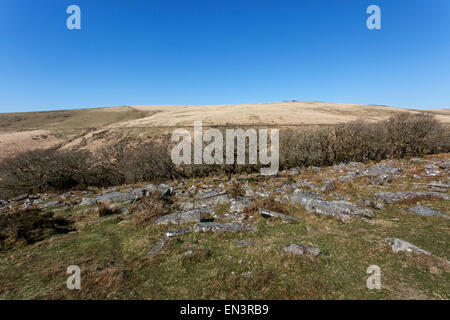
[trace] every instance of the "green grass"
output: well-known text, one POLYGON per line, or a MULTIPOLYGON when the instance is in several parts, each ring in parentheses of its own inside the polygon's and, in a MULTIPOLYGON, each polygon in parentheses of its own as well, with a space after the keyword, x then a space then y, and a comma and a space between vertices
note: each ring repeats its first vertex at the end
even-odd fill
POLYGON ((301 224, 285 224, 278 221, 258 219, 256 233, 192 233, 169 241, 162 253, 156 256, 146 256, 147 252, 159 239, 163 231, 173 228, 169 226, 140 228, 131 219, 119 224, 121 220, 116 217, 106 221, 87 225, 76 233, 56 236, 30 246, 16 249, 0 256, 0 298, 5 299, 75 299, 253 299, 323 299, 450 298, 449 286, 450 276, 448 268, 436 258, 401 253, 395 255, 383 240, 388 236, 402 238, 438 255, 448 259, 448 245, 449 223, 437 217, 418 217, 390 208, 380 213, 376 224, 369 224, 359 221, 343 222, 308 214, 302 208, 289 208, 290 213, 300 218, 301 224), (283 252, 282 248, 291 243, 307 244, 321 248, 321 254, 315 258, 289 255, 283 252), (66 268, 72 264, 80 266, 82 273, 82 289, 77 292, 66 289, 66 268), (374 264, 381 268, 383 290, 366 289, 367 267, 374 264), (251 239, 255 245, 239 247, 236 242, 241 239, 251 239), (183 255, 187 250, 193 250, 193 255, 183 255))
MULTIPOLYGON (((315 215, 296 205, 287 205, 286 213, 299 218, 299 223, 284 223, 280 220, 255 217, 257 230, 252 233, 245 232, 191 233, 169 240, 159 255, 147 256, 147 252, 157 243, 165 231, 178 228, 178 226, 143 226, 137 224, 132 214, 99 218, 95 213, 83 213, 84 207, 57 212, 64 216, 71 214, 76 221, 77 232, 64 235, 57 235, 32 245, 19 247, 7 252, 0 253, 0 299, 450 299, 450 266, 445 260, 450 260, 449 238, 450 232, 450 221, 441 217, 424 217, 405 211, 411 204, 387 205, 384 210, 377 210, 373 224, 358 220, 341 221, 315 215), (412 253, 394 253, 384 239, 392 237, 400 238, 434 254, 430 256, 412 253), (318 257, 296 256, 283 252, 283 247, 292 243, 302 244, 320 248, 322 253, 318 257), (81 269, 81 290, 72 291, 66 288, 66 270, 69 265, 78 265, 81 269), (381 267, 381 290, 370 290, 366 288, 367 269, 371 264, 381 267), (238 246, 237 240, 251 240, 254 245, 238 246), (193 254, 185 255, 190 249, 193 254)), ((353 199, 373 199, 373 192, 411 189, 408 178, 393 180, 389 185, 365 188, 369 183, 364 179, 357 179, 351 183, 339 184, 333 192, 353 199)), ((427 200, 421 203, 449 215, 449 200, 427 200)), ((229 202, 215 207, 216 215, 229 211, 229 202)), ((329 175, 328 168, 317 174, 322 177, 329 175)), ((271 180, 264 185, 272 185, 271 180)), ((191 185, 186 181, 186 188, 191 185)))

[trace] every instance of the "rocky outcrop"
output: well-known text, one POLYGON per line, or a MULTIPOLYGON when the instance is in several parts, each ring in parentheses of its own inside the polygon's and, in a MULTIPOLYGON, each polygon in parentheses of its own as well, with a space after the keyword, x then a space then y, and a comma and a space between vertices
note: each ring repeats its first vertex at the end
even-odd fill
POLYGON ((294 244, 290 244, 290 245, 283 248, 283 251, 297 255, 303 255, 307 254, 308 255, 317 256, 320 254, 320 250, 319 248, 315 248, 302 245, 294 244))
POLYGON ((435 211, 428 207, 421 205, 417 205, 413 207, 412 207, 406 210, 409 212, 424 216, 440 216, 449 219, 450 217, 443 214, 439 212, 435 211))
POLYGON ((182 224, 195 222, 199 222, 202 215, 205 214, 209 214, 213 213, 213 209, 210 207, 203 207, 205 208, 193 209, 194 210, 181 211, 163 216, 158 219, 153 223, 157 225, 161 224, 165 225, 172 224, 180 225, 182 224))
POLYGON ((425 199, 439 198, 446 200, 450 200, 450 196, 448 194, 436 192, 431 192, 420 191, 416 192, 379 192, 374 194, 375 199, 383 201, 388 204, 393 204, 397 203, 415 201, 419 201, 425 199))
POLYGON ((389 238, 385 240, 391 245, 393 251, 396 253, 404 251, 405 252, 417 252, 428 255, 431 255, 431 253, 420 248, 406 241, 396 238, 389 238))
POLYGON ((289 220, 295 222, 299 222, 299 219, 298 219, 294 217, 290 216, 280 213, 264 209, 259 209, 259 212, 262 217, 267 218, 278 218, 284 220, 289 220))
POLYGON ((374 208, 375 209, 380 210, 384 208, 384 204, 379 202, 364 199, 360 199, 358 202, 368 207, 374 208))
POLYGON ((328 201, 314 196, 310 193, 299 192, 296 192, 288 197, 292 201, 297 203, 304 207, 308 210, 320 215, 328 216, 344 220, 352 218, 373 218, 375 215, 371 210, 367 209, 360 208, 353 204, 349 202, 345 201, 328 201))
POLYGON ((247 207, 251 205, 252 204, 250 200, 248 198, 242 197, 240 198, 236 198, 231 200, 230 207, 230 212, 233 213, 241 213, 245 207, 247 207))
POLYGON ((12 199, 12 201, 20 201, 25 199, 29 197, 28 196, 27 194, 22 194, 12 199))
POLYGON ((234 222, 227 223, 207 222, 202 222, 204 223, 199 223, 194 226, 194 230, 195 232, 222 231, 254 231, 254 227, 252 225, 244 223, 234 222))
POLYGON ((126 193, 116 192, 107 193, 103 195, 96 197, 95 200, 96 203, 113 202, 130 202, 135 201, 141 199, 144 195, 144 193, 142 189, 135 189, 130 192, 126 193))
POLYGON ((164 238, 161 238, 158 242, 147 254, 148 255, 155 255, 159 253, 161 253, 160 252, 167 242, 168 241, 164 238))
POLYGON ((180 229, 172 230, 165 232, 165 236, 168 237, 173 237, 182 235, 191 232, 191 229, 189 228, 182 228, 180 229))
POLYGON ((49 208, 57 206, 61 204, 61 202, 57 200, 55 201, 48 202, 39 206, 40 209, 49 208))

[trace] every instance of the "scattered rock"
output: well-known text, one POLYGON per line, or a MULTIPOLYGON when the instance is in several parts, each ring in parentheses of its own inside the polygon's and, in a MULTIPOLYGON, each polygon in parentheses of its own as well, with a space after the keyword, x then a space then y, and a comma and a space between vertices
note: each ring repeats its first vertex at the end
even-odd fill
POLYGON ((320 250, 319 248, 315 248, 302 245, 294 244, 290 244, 290 245, 283 248, 284 253, 285 252, 292 253, 298 255, 302 255, 306 254, 314 256, 318 256, 320 254, 320 250))
POLYGON ((364 199, 360 199, 359 202, 360 203, 366 206, 376 209, 380 210, 384 208, 384 204, 382 203, 369 200, 364 199))
POLYGON ((20 201, 25 199, 29 197, 28 196, 27 194, 22 194, 12 199, 12 201, 20 201))
POLYGON ((301 171, 302 170, 298 167, 297 167, 290 169, 288 172, 288 174, 292 175, 296 175, 300 173, 301 171))
POLYGON ((230 212, 233 213, 237 212, 240 213, 242 212, 244 208, 249 206, 252 204, 250 200, 248 198, 242 197, 240 198, 236 198, 231 200, 230 208, 230 212))
POLYGON ((439 170, 437 166, 433 165, 427 165, 425 168, 424 175, 428 177, 433 177, 441 175, 441 170, 439 170))
POLYGON ((248 240, 240 240, 235 243, 239 246, 247 246, 255 244, 252 241, 248 240))
POLYGON ((164 238, 161 238, 157 244, 146 254, 149 255, 155 255, 159 253, 162 249, 166 243, 168 241, 164 238))
POLYGON ((99 196, 95 198, 96 203, 113 202, 130 202, 138 200, 142 198, 144 194, 142 190, 143 189, 135 189, 130 192, 126 193, 116 192, 109 193, 99 196))
POLYGON ((415 213, 424 216, 440 216, 449 219, 450 217, 447 216, 439 212, 435 211, 428 207, 421 205, 417 205, 413 207, 412 207, 406 210, 409 212, 415 213))
POLYGON ((450 196, 444 193, 434 192, 428 192, 421 191, 417 192, 379 192, 374 194, 374 199, 381 200, 388 204, 392 204, 397 203, 411 201, 417 201, 428 198, 440 198, 446 200, 450 200, 450 196))
MULTIPOLYGON (((232 213, 219 214, 215 216, 216 218, 220 220, 224 220, 231 221, 240 222, 246 219, 247 218, 247 214, 238 212, 230 212, 232 213)), ((200 221, 203 222, 205 221, 200 221)))
POLYGON ((389 238, 385 240, 391 245, 391 246, 394 252, 397 253, 401 251, 409 252, 413 252, 413 251, 428 255, 431 255, 431 253, 415 246, 412 244, 406 241, 396 238, 389 238))
POLYGON ((87 205, 87 206, 96 204, 96 200, 92 198, 82 198, 82 200, 80 204, 81 205, 87 205))
POLYGON ((333 191, 336 187, 336 185, 334 181, 332 181, 327 183, 319 189, 321 190, 319 191, 324 192, 329 192, 333 191))
POLYGON ((52 201, 41 205, 40 207, 41 209, 46 208, 54 207, 60 204, 61 204, 61 202, 57 200, 56 201, 52 201))
POLYGON ((450 168, 450 161, 445 161, 443 162, 442 162, 439 164, 439 168, 446 170, 449 170, 450 168))
POLYGON ((248 224, 236 222, 224 223, 211 222, 208 222, 204 223, 199 223, 194 226, 194 232, 223 231, 254 231, 254 228, 248 224))
POLYGON ((294 217, 290 216, 280 213, 264 209, 259 209, 259 212, 262 217, 267 218, 279 218, 284 220, 288 220, 296 222, 300 222, 298 221, 300 220, 294 217))
POLYGON ((165 231, 165 236, 168 237, 172 237, 181 235, 186 234, 192 231, 191 230, 190 228, 182 228, 180 229, 173 230, 166 232, 165 231))
POLYGON ((163 216, 157 219, 153 224, 165 224, 163 225, 172 224, 177 224, 177 225, 194 222, 199 222, 202 215, 205 214, 212 214, 214 210, 210 207, 205 207, 203 208, 196 209, 185 211, 181 211, 163 216))
POLYGON ((255 192, 254 191, 250 186, 246 185, 244 186, 245 196, 247 197, 251 197, 255 195, 255 192))
POLYGON ((433 182, 431 183, 427 186, 435 191, 444 191, 444 192, 449 189, 450 189, 450 183, 438 182, 433 182))
POLYGON ((72 193, 70 192, 66 193, 65 193, 60 196, 61 199, 65 200, 71 197, 72 197, 72 193))
POLYGON ((351 218, 362 218, 360 217, 373 218, 375 215, 371 210, 367 209, 360 208, 353 204, 349 202, 345 201, 329 201, 319 198, 314 197, 310 193, 296 192, 290 196, 290 199, 295 202, 300 204, 308 210, 316 213, 320 215, 335 217, 344 220, 351 218))

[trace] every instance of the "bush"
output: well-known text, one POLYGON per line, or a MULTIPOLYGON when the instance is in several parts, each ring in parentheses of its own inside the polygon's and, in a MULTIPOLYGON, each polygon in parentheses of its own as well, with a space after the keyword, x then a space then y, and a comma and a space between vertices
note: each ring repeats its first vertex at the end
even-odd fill
MULTIPOLYGON (((137 139, 127 138, 94 154, 88 151, 62 151, 57 147, 27 152, 4 162, 0 169, 0 198, 9 197, 24 193, 38 193, 50 190, 61 191, 75 187, 84 188, 88 186, 104 187, 148 181, 207 176, 226 174, 230 180, 233 174, 258 172, 260 165, 239 165, 235 164, 211 165, 185 165, 175 166, 172 162, 169 150, 171 144, 168 136, 163 136, 157 141, 143 143, 137 139)), ((393 116, 385 121, 371 123, 360 121, 318 128, 288 129, 280 131, 280 169, 289 169, 294 167, 321 166, 353 161, 363 162, 373 160, 378 161, 384 159, 409 157, 450 151, 450 127, 439 122, 431 115, 424 113, 402 113, 393 116)))
POLYGON ((283 131, 280 137, 280 167, 286 169, 298 166, 320 166, 353 161, 363 162, 371 160, 378 161, 384 159, 399 158, 450 151, 450 144, 449 139, 450 133, 449 128, 444 126, 428 114, 417 114, 404 113, 393 116, 385 121, 374 123, 356 121, 351 123, 324 127, 312 130, 311 129, 295 130, 290 129, 283 131))
POLYGON ((154 222, 158 218, 165 215, 170 213, 170 202, 162 198, 161 194, 158 192, 153 192, 141 199, 132 206, 131 211, 134 215, 134 219, 137 225, 145 227, 154 222))
POLYGON ((122 212, 119 204, 111 204, 108 202, 103 202, 98 205, 98 213, 100 217, 116 214, 120 214, 122 212))
POLYGON ((242 184, 237 181, 233 181, 227 191, 233 198, 237 198, 245 196, 245 191, 243 187, 242 188, 242 184))
POLYGON ((22 243, 31 244, 42 240, 55 234, 67 233, 71 230, 69 221, 63 218, 54 218, 52 212, 43 213, 38 209, 27 209, 4 215, 0 215, 0 247, 2 250, 11 248, 22 243))

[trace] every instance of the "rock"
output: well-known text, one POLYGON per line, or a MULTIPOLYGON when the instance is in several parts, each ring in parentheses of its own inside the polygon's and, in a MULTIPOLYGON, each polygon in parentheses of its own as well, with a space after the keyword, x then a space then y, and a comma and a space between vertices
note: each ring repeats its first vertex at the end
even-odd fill
POLYGON ((289 197, 291 201, 298 203, 304 207, 308 210, 316 213, 320 215, 335 217, 344 220, 351 218, 360 218, 362 217, 371 218, 375 216, 371 210, 367 209, 360 208, 353 204, 349 202, 345 201, 329 201, 319 198, 314 197, 310 193, 296 192, 289 197))
POLYGON ((264 209, 259 209, 259 212, 262 217, 267 218, 277 218, 285 220, 291 220, 289 221, 299 222, 299 219, 298 219, 294 217, 290 216, 280 213, 264 209))
POLYGON ((224 190, 220 191, 210 191, 204 192, 200 194, 195 198, 198 200, 204 200, 218 198, 222 198, 227 195, 227 192, 224 190))
POLYGON ((255 194, 256 196, 266 198, 270 196, 270 192, 262 192, 256 191, 255 194))
POLYGON ((155 225, 161 224, 165 225, 170 224, 177 224, 177 225, 194 222, 199 222, 202 215, 205 214, 212 214, 214 210, 210 207, 206 207, 202 208, 185 211, 181 211, 163 216, 157 219, 154 223, 155 225))
POLYGON ((62 203, 58 200, 55 201, 53 201, 40 205, 40 207, 41 209, 46 208, 54 207, 62 203))
POLYGON ((172 237, 182 235, 191 232, 191 229, 189 228, 180 228, 182 229, 178 229, 165 232, 165 236, 168 237, 172 237))
POLYGON ((188 201, 180 204, 181 209, 186 211, 191 210, 198 208, 213 206, 219 204, 226 202, 230 200, 230 198, 226 191, 208 191, 199 194, 193 201, 188 201))
POLYGON ((439 170, 437 166, 433 165, 428 165, 425 167, 424 174, 425 176, 429 177, 433 177, 441 175, 441 170, 439 170))
POLYGON ((109 193, 99 196, 95 198, 96 203, 113 202, 129 202, 141 199, 142 198, 144 194, 142 190, 143 189, 135 189, 130 192, 126 193, 116 192, 109 193))
POLYGON ((388 162, 387 164, 379 164, 369 168, 359 173, 359 175, 370 176, 392 176, 397 175, 403 172, 404 170, 400 167, 396 167, 390 166, 388 162))
POLYGON ((25 199, 29 197, 28 196, 27 194, 22 194, 12 199, 12 201, 20 201, 25 199))
POLYGON ((157 244, 146 254, 149 255, 155 255, 159 253, 162 249, 166 243, 168 241, 164 238, 161 238, 157 244))
POLYGON ((391 245, 391 246, 394 252, 397 253, 402 251, 409 252, 413 252, 413 251, 421 253, 428 255, 431 255, 431 253, 415 246, 412 244, 406 241, 400 239, 394 238, 389 238, 385 240, 391 245))
POLYGON ((165 184, 160 184, 158 187, 158 191, 160 192, 162 197, 165 199, 169 198, 168 197, 172 196, 173 192, 173 188, 169 185, 165 184))
POLYGON ((318 256, 320 253, 320 249, 318 248, 314 248, 302 245, 294 244, 290 244, 290 245, 283 248, 284 253, 285 252, 292 253, 298 255, 302 255, 306 254, 314 256, 318 256))
POLYGON ((92 198, 82 198, 82 200, 80 204, 81 205, 92 205, 96 204, 96 200, 92 198))
POLYGON ((248 224, 240 223, 236 222, 224 223, 210 222, 206 222, 204 223, 199 223, 194 226, 194 231, 196 232, 221 231, 254 231, 254 228, 248 224))
POLYGON ((450 161, 445 161, 443 162, 442 162, 439 164, 439 168, 446 170, 449 170, 450 168, 450 161))
POLYGON ((438 182, 433 182, 428 185, 429 188, 436 189, 438 191, 447 191, 445 190, 450 189, 450 183, 438 182))
POLYGON ((424 216, 440 216, 449 219, 450 217, 447 216, 439 212, 435 211, 428 207, 421 205, 417 205, 413 207, 412 207, 406 210, 409 212, 415 213, 424 216))
POLYGON ((333 191, 336 187, 336 185, 334 181, 333 181, 326 183, 322 188, 321 186, 320 191, 323 192, 329 192, 333 191))
POLYGON ((187 256, 192 255, 193 251, 192 250, 188 250, 182 254, 184 255, 182 256, 187 256))
POLYGON ((65 193, 60 196, 61 199, 65 200, 71 197, 72 197, 72 193, 70 192, 66 193, 65 193))
POLYGON ((157 187, 152 184, 148 184, 144 186, 143 189, 144 191, 145 189, 146 194, 147 194, 151 192, 157 191, 158 189, 157 187))
POLYGON ((360 199, 359 202, 360 203, 366 206, 376 209, 380 210, 384 208, 384 204, 379 202, 372 201, 370 200, 360 199))
POLYGON ((246 197, 250 197, 254 196, 255 192, 254 191, 250 186, 246 185, 244 187, 245 195, 246 197))
POLYGON ((431 198, 435 197, 436 198, 440 198, 446 200, 450 200, 450 196, 444 193, 434 192, 428 192, 421 191, 417 192, 379 192, 374 194, 374 199, 381 200, 388 204, 392 204, 397 203, 409 201, 419 201, 423 199, 431 198))
POLYGON ((240 198, 235 198, 231 200, 230 208, 230 212, 233 213, 238 212, 236 213, 241 213, 245 207, 247 207, 251 205, 252 204, 250 200, 248 198, 242 197, 240 198))
POLYGON ((391 181, 392 177, 398 175, 404 171, 402 168, 398 167, 390 166, 391 162, 387 162, 389 163, 384 163, 376 165, 366 169, 360 170, 356 170, 352 173, 348 174, 347 178, 352 178, 360 176, 366 176, 372 184, 379 185, 383 185, 391 181))
POLYGON ((296 175, 300 173, 301 169, 299 167, 295 167, 291 169, 288 172, 289 175, 296 175))
POLYGON ((215 215, 216 218, 220 220, 224 220, 231 221, 240 222, 246 219, 248 214, 236 212, 231 212, 233 213, 228 213, 215 215))
POLYGON ((247 246, 255 244, 252 241, 248 240, 240 240, 235 243, 239 246, 247 246))

